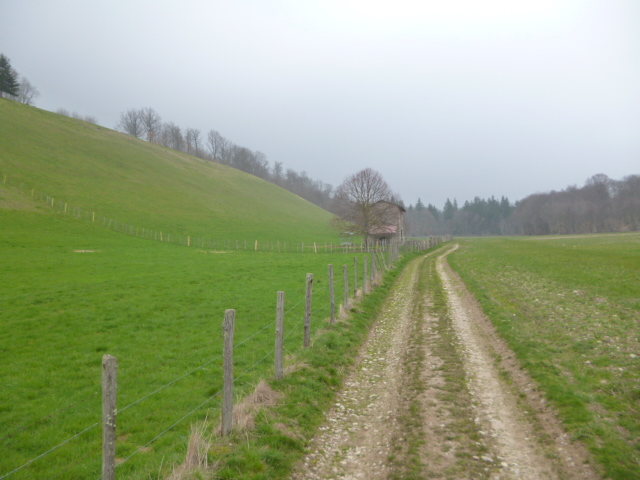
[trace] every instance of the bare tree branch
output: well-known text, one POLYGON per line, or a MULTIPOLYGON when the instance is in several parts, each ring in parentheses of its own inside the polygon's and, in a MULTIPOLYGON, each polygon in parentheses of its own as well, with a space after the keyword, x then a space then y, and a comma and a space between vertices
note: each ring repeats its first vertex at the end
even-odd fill
POLYGON ((143 130, 146 136, 147 141, 157 143, 162 125, 162 120, 160 115, 151 107, 146 107, 139 110, 139 115, 143 130))
POLYGON ((143 125, 141 119, 140 111, 135 109, 130 109, 126 112, 122 113, 119 121, 116 128, 123 132, 128 134, 136 138, 141 138, 144 132, 143 125))
POLYGON ((376 231, 394 223, 394 214, 398 208, 393 201, 394 195, 389 186, 379 173, 371 168, 367 168, 349 177, 338 187, 334 200, 334 211, 342 220, 334 220, 333 225, 341 228, 345 225, 351 225, 356 233, 364 236, 368 242, 368 237, 376 231))

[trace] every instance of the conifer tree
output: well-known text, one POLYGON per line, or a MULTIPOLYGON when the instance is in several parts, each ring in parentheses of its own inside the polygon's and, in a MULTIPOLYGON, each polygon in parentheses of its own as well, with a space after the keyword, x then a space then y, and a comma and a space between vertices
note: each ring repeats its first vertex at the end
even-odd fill
POLYGON ((17 96, 19 92, 19 84, 12 69, 8 58, 2 54, 0 54, 0 99, 5 92, 9 96, 17 96))

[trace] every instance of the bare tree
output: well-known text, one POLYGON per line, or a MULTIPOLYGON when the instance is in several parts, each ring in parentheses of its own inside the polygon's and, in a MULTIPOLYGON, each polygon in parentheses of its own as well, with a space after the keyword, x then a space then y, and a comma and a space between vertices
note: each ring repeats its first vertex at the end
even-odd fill
POLYGON ((207 146, 212 156, 214 161, 222 163, 222 159, 225 155, 225 153, 229 148, 229 141, 224 137, 216 130, 210 130, 207 135, 207 146))
POLYGON ((185 133, 184 138, 185 136, 186 153, 191 154, 193 154, 194 149, 193 144, 193 136, 192 129, 188 127, 187 127, 185 131, 185 133))
POLYGON ((284 177, 283 174, 283 166, 282 162, 279 162, 275 161, 272 170, 272 176, 273 182, 277 185, 282 186, 284 177))
POLYGON ((218 161, 223 164, 228 165, 233 165, 234 161, 235 152, 238 147, 236 144, 229 140, 225 140, 225 141, 219 155, 218 161))
POLYGON ((123 132, 128 134, 136 138, 141 138, 144 132, 143 125, 141 119, 140 111, 135 109, 129 109, 128 111, 121 114, 120 119, 116 127, 118 129, 123 132))
POLYGON ((381 229, 392 222, 392 217, 395 207, 391 201, 394 194, 380 173, 370 168, 366 168, 346 178, 344 182, 337 189, 334 200, 334 210, 339 216, 332 221, 334 228, 345 229, 349 228, 356 233, 364 236, 366 241, 371 233, 377 229, 381 229))
POLYGON ((142 125, 142 128, 146 136, 147 141, 156 143, 162 126, 162 120, 160 115, 151 107, 146 107, 139 110, 140 121, 142 125))
POLYGON ((266 179, 269 177, 269 162, 267 156, 263 152, 257 151, 254 154, 254 161, 255 161, 253 170, 253 174, 261 178, 266 179))
POLYGON ((186 151, 188 154, 200 157, 202 152, 201 147, 200 135, 200 131, 197 129, 187 127, 185 131, 185 135, 186 151))
POLYGON ((167 136, 167 147, 177 150, 184 151, 185 147, 185 140, 182 134, 180 127, 173 123, 174 122, 170 122, 165 124, 163 128, 166 132, 167 136))
POLYGON ((170 147, 170 135, 169 124, 165 123, 163 123, 160 128, 159 133, 156 139, 157 143, 165 147, 170 147))
POLYGON ((192 129, 191 136, 192 134, 192 140, 194 151, 194 155, 197 157, 202 158, 204 151, 203 153, 201 138, 200 134, 201 134, 200 130, 198 129, 192 129))
POLYGON ((20 78, 20 83, 17 97, 16 98, 17 101, 27 105, 33 105, 33 101, 40 96, 40 92, 32 85, 26 77, 22 76, 20 78))

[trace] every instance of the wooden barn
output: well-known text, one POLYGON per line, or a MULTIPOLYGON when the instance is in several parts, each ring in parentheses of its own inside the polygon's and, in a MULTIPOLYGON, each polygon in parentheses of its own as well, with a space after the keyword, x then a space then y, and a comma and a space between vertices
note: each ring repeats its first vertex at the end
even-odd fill
POLYGON ((404 217, 406 210, 403 206, 386 201, 381 201, 376 203, 375 208, 377 212, 375 225, 369 229, 369 239, 374 242, 377 241, 386 242, 397 241, 404 242, 404 217))

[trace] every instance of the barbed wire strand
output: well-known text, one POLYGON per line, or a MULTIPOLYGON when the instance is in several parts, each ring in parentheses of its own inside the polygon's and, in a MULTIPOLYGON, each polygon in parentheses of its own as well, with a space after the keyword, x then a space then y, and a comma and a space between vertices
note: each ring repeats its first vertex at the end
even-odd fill
POLYGON ((93 457, 94 454, 101 450, 103 444, 99 443, 87 453, 82 455, 77 461, 69 465, 57 475, 50 480, 55 480, 59 478, 67 472, 72 468, 80 464, 81 462, 86 461, 87 458, 93 457))
POLYGON ((318 312, 328 308, 330 307, 330 303, 328 303, 324 305, 320 307, 319 307, 315 310, 311 311, 312 315, 318 312))
POLYGON ((253 334, 241 342, 235 345, 234 348, 236 348, 242 345, 248 341, 264 331, 265 330, 275 325, 277 321, 273 321, 273 322, 263 328, 257 332, 253 334))
POLYGON ((260 363, 266 359, 267 358, 273 355, 273 354, 274 353, 270 352, 261 359, 256 362, 250 367, 247 369, 241 374, 235 377, 234 380, 235 381, 241 378, 253 369, 260 363))
POLYGON ((3 445, 4 445, 19 433, 46 421, 63 412, 64 411, 76 406, 82 405, 97 396, 101 392, 95 392, 95 393, 84 399, 73 403, 61 408, 58 410, 41 419, 34 420, 32 423, 28 423, 22 426, 18 426, 12 430, 2 439, 3 445))
POLYGON ((285 311, 285 315, 286 315, 292 311, 306 300, 305 299, 304 297, 300 300, 294 305, 287 310, 285 311))
POLYGON ((138 453, 162 436, 172 429, 184 420, 190 416, 209 402, 222 393, 222 389, 206 400, 198 406, 193 409, 188 413, 176 422, 148 442, 122 461, 116 468, 125 463, 138 453))
MULTIPOLYGON (((246 374, 261 362, 265 360, 265 358, 266 358, 273 355, 272 353, 269 353, 255 363, 241 374, 234 378, 236 379, 240 378, 246 374)), ((159 411, 161 410, 159 409, 147 415, 147 418, 151 416, 152 416, 159 411)), ((143 422, 139 422, 139 423, 132 426, 127 430, 130 430, 143 422)), ((123 409, 118 411, 118 413, 120 413, 125 410, 123 409)))
POLYGON ((58 445, 43 453, 19 467, 4 475, 0 476, 0 480, 6 478, 15 473, 30 465, 41 458, 49 454, 82 435, 100 424, 100 422, 96 422, 96 423, 76 434, 58 445))
POLYGON ((293 333, 298 331, 296 328, 304 325, 304 317, 296 322, 294 321, 292 325, 290 326, 294 328, 287 328, 288 332, 285 336, 284 339, 286 340, 293 333))
POLYGON ((124 411, 161 391, 193 373, 198 370, 223 357, 223 355, 220 355, 179 377, 167 384, 159 388, 145 396, 121 409, 118 410, 119 413, 124 412, 124 411))
MULTIPOLYGON (((205 344, 201 344, 201 345, 191 349, 175 358, 173 358, 170 360, 166 360, 158 365, 156 368, 163 367, 171 363, 176 362, 184 358, 188 355, 196 352, 207 346, 205 344)), ((131 377, 123 377, 120 383, 122 384, 130 382, 148 373, 149 369, 143 367, 139 373, 131 377)))

